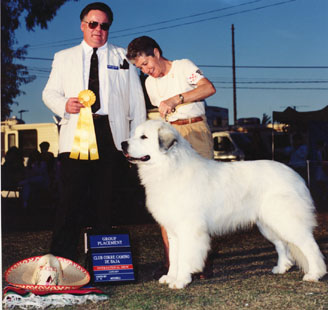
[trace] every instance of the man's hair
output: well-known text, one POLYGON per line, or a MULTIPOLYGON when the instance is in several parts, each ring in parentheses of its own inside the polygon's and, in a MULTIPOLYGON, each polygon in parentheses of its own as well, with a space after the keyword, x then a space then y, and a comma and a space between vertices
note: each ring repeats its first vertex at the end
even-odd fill
POLYGON ((154 56, 154 50, 156 47, 159 51, 161 57, 162 55, 162 51, 160 47, 157 42, 153 39, 147 36, 142 36, 137 38, 136 38, 129 43, 126 56, 129 60, 133 60, 137 57, 142 56, 140 55, 150 56, 154 56))
POLYGON ((99 10, 103 12, 107 15, 109 22, 110 26, 112 24, 113 20, 113 13, 110 7, 105 4, 106 3, 99 2, 95 2, 87 5, 81 12, 80 17, 81 22, 87 14, 92 10, 99 10))
POLYGON ((46 141, 43 142, 39 144, 41 150, 44 150, 42 149, 47 150, 48 150, 50 146, 50 144, 46 141))

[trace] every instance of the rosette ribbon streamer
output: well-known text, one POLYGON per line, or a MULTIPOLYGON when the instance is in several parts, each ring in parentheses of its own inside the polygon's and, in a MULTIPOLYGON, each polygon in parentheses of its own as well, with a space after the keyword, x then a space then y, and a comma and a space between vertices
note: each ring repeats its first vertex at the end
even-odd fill
POLYGON ((99 159, 99 157, 94 126, 92 115, 91 107, 94 103, 96 98, 94 93, 90 90, 85 90, 80 92, 78 96, 80 103, 86 107, 80 109, 80 113, 75 134, 72 149, 69 157, 73 159, 88 160, 90 155, 90 160, 95 160, 99 159))

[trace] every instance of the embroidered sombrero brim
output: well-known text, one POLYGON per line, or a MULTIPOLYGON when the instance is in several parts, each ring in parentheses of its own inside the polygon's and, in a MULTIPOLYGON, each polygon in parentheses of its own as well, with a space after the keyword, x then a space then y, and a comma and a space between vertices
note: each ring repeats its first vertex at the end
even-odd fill
POLYGON ((68 259, 60 257, 57 257, 61 265, 63 273, 63 277, 61 285, 32 285, 32 279, 34 271, 37 267, 37 263, 42 256, 36 256, 18 262, 13 265, 6 271, 5 276, 6 281, 11 285, 33 291, 60 291, 65 290, 76 289, 85 285, 90 281, 90 275, 87 270, 78 264, 68 259))

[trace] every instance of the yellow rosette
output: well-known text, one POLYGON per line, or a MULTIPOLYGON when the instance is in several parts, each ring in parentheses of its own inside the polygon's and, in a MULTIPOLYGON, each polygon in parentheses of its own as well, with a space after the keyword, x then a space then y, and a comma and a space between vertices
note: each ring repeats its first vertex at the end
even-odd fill
POLYGON ((78 98, 80 103, 86 107, 80 109, 80 113, 75 134, 71 153, 70 154, 70 158, 84 160, 89 160, 89 152, 90 154, 90 159, 95 160, 99 159, 99 157, 96 139, 94 126, 92 116, 91 106, 95 103, 96 97, 94 93, 90 90, 84 90, 79 93, 78 98))

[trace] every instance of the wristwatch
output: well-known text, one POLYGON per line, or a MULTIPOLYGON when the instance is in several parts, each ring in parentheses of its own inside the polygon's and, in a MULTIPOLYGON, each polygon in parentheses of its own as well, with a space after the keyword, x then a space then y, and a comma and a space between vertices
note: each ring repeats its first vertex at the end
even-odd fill
POLYGON ((179 94, 180 103, 179 104, 185 103, 184 102, 184 96, 181 94, 179 94))

